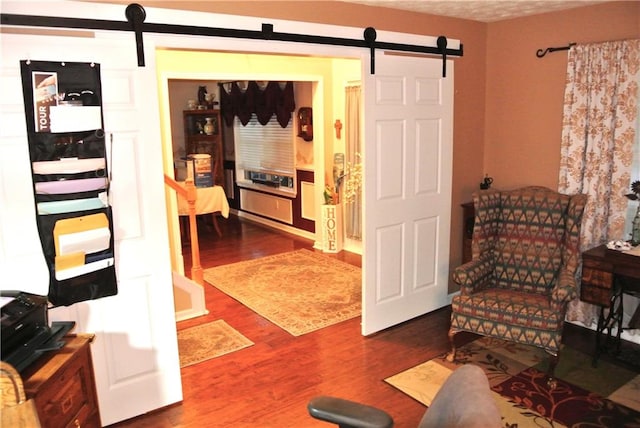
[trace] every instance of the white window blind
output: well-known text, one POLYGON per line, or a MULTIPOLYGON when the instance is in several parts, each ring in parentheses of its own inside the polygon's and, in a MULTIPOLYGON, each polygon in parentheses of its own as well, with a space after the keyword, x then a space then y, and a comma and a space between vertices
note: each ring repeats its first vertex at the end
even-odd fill
POLYGON ((254 115, 246 126, 242 126, 238 118, 234 118, 234 132, 237 168, 238 172, 243 171, 237 176, 244 177, 244 171, 251 171, 279 175, 294 176, 294 134, 291 120, 286 128, 282 128, 274 117, 264 126, 259 123, 254 115))

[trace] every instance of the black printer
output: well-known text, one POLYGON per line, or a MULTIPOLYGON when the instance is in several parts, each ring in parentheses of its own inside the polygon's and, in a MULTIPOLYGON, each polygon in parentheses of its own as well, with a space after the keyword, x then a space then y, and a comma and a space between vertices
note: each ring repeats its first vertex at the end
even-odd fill
POLYGON ((20 372, 37 359, 44 351, 59 349, 65 344, 58 340, 76 324, 73 322, 54 323, 49 327, 48 316, 47 297, 18 291, 8 291, 2 290, 0 294, 1 329, 0 333, 1 343, 0 353, 2 361, 9 363, 20 372))

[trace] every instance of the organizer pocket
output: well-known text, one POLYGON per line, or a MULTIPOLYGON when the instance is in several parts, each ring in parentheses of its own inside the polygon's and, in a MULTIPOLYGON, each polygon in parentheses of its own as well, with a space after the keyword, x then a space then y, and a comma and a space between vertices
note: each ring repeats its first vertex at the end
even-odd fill
POLYGON ((72 253, 56 256, 54 265, 55 271, 55 279, 59 281, 67 280, 75 277, 84 275, 88 273, 103 269, 114 265, 114 257, 112 252, 108 251, 104 251, 99 254, 87 255, 83 252, 72 253))
POLYGON ((38 133, 33 136, 33 142, 30 147, 32 161, 49 161, 58 160, 64 158, 105 158, 105 150, 104 131, 99 129, 83 132, 65 133, 38 133))
POLYGON ((110 296, 117 294, 117 283, 115 267, 111 258, 111 264, 106 267, 66 279, 58 280, 52 274, 48 297, 52 304, 56 306, 67 306, 78 302, 110 296))
POLYGON ((35 185, 35 190, 36 194, 41 195, 46 194, 50 195, 55 194, 64 194, 79 193, 98 190, 102 189, 106 189, 108 182, 106 177, 99 177, 95 178, 66 179, 50 181, 36 182, 35 185))
POLYGON ((76 199, 59 201, 43 202, 37 203, 37 211, 39 215, 46 215, 68 213, 72 212, 85 211, 106 208, 107 204, 106 197, 106 193, 103 198, 99 197, 82 199, 76 199))
POLYGON ((37 216, 43 250, 50 271, 49 298, 54 305, 69 305, 77 302, 117 294, 117 289, 114 262, 114 241, 111 222, 111 208, 107 207, 97 210, 37 216))
POLYGON ((88 254, 98 251, 105 246, 109 249, 113 249, 113 237, 111 233, 111 207, 101 209, 69 213, 38 216, 38 225, 44 254, 49 263, 53 264, 56 256, 79 251, 83 251, 88 254), (110 232, 107 240, 106 231, 110 232))
POLYGON ((100 195, 106 191, 104 190, 98 190, 96 191, 85 192, 79 193, 69 194, 51 195, 35 194, 35 201, 38 203, 43 202, 64 201, 68 200, 81 199, 94 198, 101 197, 100 195))
MULTIPOLYGON (((33 162, 32 165, 33 173, 40 175, 55 175, 78 174, 94 171, 104 170, 106 167, 106 163, 104 158, 87 158, 83 159, 77 158, 63 158, 63 159, 51 161, 43 161, 33 162)), ((96 173, 94 176, 99 177, 96 173)))

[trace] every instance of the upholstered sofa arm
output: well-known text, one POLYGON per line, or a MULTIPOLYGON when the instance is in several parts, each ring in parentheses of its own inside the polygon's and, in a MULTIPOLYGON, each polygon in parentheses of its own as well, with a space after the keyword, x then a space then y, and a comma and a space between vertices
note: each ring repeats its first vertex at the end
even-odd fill
POLYGON ((466 295, 470 294, 476 291, 481 290, 493 282, 494 264, 493 258, 489 252, 484 252, 477 258, 454 269, 453 276, 453 280, 460 285, 461 294, 466 295))
POLYGON ((577 297, 577 287, 575 273, 562 268, 559 275, 557 282, 551 293, 551 298, 554 303, 561 305, 573 300, 577 297))

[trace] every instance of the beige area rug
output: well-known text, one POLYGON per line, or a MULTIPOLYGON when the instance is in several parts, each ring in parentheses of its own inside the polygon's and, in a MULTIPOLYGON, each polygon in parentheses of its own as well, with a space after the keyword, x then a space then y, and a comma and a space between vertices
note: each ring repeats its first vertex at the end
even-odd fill
POLYGON ((192 327, 178 331, 178 342, 180 362, 180 368, 189 366, 245 348, 253 345, 254 343, 245 337, 222 320, 212 322, 192 327))
POLYGON ((458 361, 451 363, 445 360, 446 353, 384 380, 428 407, 438 390, 453 370, 463 364, 474 364, 483 368, 489 380, 494 398, 502 416, 503 426, 518 427, 613 427, 640 426, 640 374, 600 360, 596 369, 591 364, 591 357, 568 347, 563 348, 555 373, 558 384, 556 390, 550 390, 546 384, 547 355, 541 349, 490 338, 480 338, 460 348, 457 354, 458 361))
POLYGON ((204 280, 293 335, 299 336, 361 315, 361 268, 312 251, 304 249, 208 269, 204 270, 204 280))

